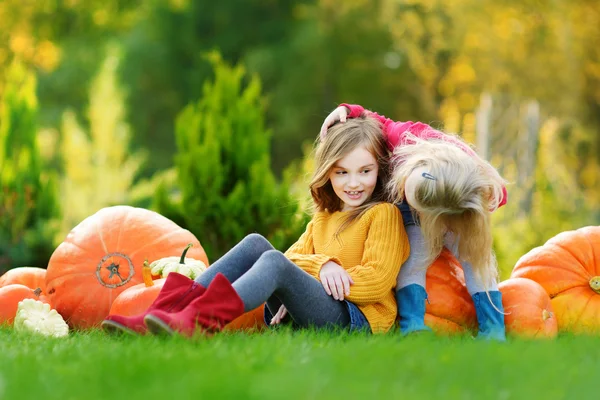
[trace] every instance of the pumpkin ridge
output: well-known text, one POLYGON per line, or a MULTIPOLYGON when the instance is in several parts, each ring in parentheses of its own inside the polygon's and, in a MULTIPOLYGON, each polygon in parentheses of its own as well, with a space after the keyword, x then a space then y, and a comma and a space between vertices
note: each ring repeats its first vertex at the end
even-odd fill
MULTIPOLYGON (((592 299, 595 295, 594 291, 591 293, 587 293, 587 298, 585 304, 585 305, 580 307, 581 312, 579 314, 576 318, 571 319, 570 325, 575 326, 577 326, 581 318, 592 299)), ((565 292, 578 290, 582 292, 588 292, 588 290, 592 290, 590 288, 582 285, 575 287, 563 291, 560 293, 565 293, 565 292)), ((570 309, 573 310, 573 308, 570 309)))
MULTIPOLYGON (((571 247, 567 248, 563 245, 558 246, 564 249, 579 263, 579 267, 585 271, 590 277, 593 276, 591 272, 586 269, 585 266, 589 264, 588 262, 583 262, 587 260, 580 260, 578 256, 571 250, 571 247)), ((594 248, 591 246, 590 246, 590 247, 594 248)))
POLYGON ((585 313, 586 309, 589 305, 592 300, 592 299, 595 294, 595 292, 593 295, 589 296, 585 304, 581 309, 581 313, 578 316, 574 321, 575 322, 574 325, 579 325, 580 321, 580 320, 585 313))
POLYGON ((591 237, 589 236, 592 236, 594 232, 592 231, 585 230, 584 232, 584 236, 590 247, 592 255, 592 262, 596 264, 595 265, 594 276, 599 276, 600 274, 600 262, 596 262, 596 261, 600 261, 600 254, 596 254, 596 247, 593 242, 591 237))
MULTIPOLYGON (((548 293, 549 297, 550 295, 550 300, 564 293, 574 289, 589 289, 591 290, 590 286, 587 281, 585 282, 580 282, 575 285, 562 290, 553 294, 548 293)), ((531 278, 527 278, 525 279, 529 279, 531 278)))
POLYGON ((561 264, 551 265, 550 267, 563 269, 570 270, 580 273, 581 277, 585 279, 586 281, 590 279, 591 274, 585 267, 586 263, 582 262, 582 260, 572 252, 570 248, 565 247, 562 243, 552 243, 552 247, 553 246, 560 249, 565 252, 575 260, 579 263, 576 269, 573 265, 563 266, 565 264, 559 263, 561 264))
MULTIPOLYGON (((589 288, 588 280, 584 283, 577 283, 574 285, 563 289, 552 294, 548 293, 550 297, 550 299, 552 299, 568 291, 579 288, 584 288, 582 289, 589 288)), ((527 278, 525 279, 529 279, 531 278, 527 278)))
MULTIPOLYGON (((171 236, 176 234, 180 234, 182 232, 175 231, 171 231, 159 237, 154 241, 143 246, 139 248, 130 254, 130 258, 132 259, 136 257, 136 255, 147 248, 155 245, 159 242, 171 236)), ((185 232, 189 232, 190 231, 184 230, 185 232)))
POLYGON ((94 250, 93 248, 85 248, 80 245, 80 244, 66 240, 69 238, 67 237, 64 242, 59 246, 61 246, 65 244, 67 245, 71 245, 81 250, 82 253, 86 253, 90 252, 94 250))
POLYGON ((128 226, 127 223, 128 218, 131 216, 131 209, 127 209, 126 213, 121 224, 120 223, 120 228, 116 243, 116 249, 120 249, 120 242, 123 230, 125 226, 128 226))
MULTIPOLYGON (((52 277, 51 279, 47 280, 47 287, 51 285, 54 280, 61 278, 66 279, 70 279, 70 277, 75 276, 83 275, 88 276, 90 276, 90 273, 86 271, 87 272, 78 272, 70 273, 68 274, 68 278, 66 278, 62 275, 59 277, 52 277)), ((62 280, 60 283, 64 283, 62 280)), ((82 264, 78 264, 76 265, 80 265, 82 264)))
POLYGON ((101 229, 100 222, 96 221, 95 228, 97 234, 99 238, 102 245, 103 249, 105 253, 106 254, 110 253, 107 248, 106 244, 102 235, 101 229))
POLYGON ((537 260, 535 264, 529 264, 525 267, 521 267, 521 263, 518 263, 513 270, 510 277, 522 277, 536 281, 538 281, 530 276, 535 275, 542 270, 556 270, 556 273, 572 275, 574 278, 568 280, 577 281, 575 282, 584 281, 588 282, 591 276, 587 270, 583 267, 573 268, 569 265, 565 265, 565 263, 553 263, 554 257, 552 258, 537 260))

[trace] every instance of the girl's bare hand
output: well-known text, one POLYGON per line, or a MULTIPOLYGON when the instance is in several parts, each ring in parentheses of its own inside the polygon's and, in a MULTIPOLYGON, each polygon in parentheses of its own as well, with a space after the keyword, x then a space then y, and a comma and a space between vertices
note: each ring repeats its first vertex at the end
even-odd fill
POLYGON ((329 261, 322 266, 320 273, 320 280, 327 294, 331 296, 336 300, 343 301, 345 296, 350 295, 350 287, 354 282, 346 270, 335 262, 329 261))
POLYGON ((348 114, 348 109, 344 106, 338 107, 327 116, 324 121, 321 128, 320 133, 321 141, 325 136, 328 128, 334 124, 339 121, 341 122, 345 122, 348 114))
POLYGON ((287 314, 287 310, 285 306, 283 305, 281 305, 277 313, 275 314, 271 320, 270 325, 273 325, 281 323, 281 322, 286 315, 287 314))

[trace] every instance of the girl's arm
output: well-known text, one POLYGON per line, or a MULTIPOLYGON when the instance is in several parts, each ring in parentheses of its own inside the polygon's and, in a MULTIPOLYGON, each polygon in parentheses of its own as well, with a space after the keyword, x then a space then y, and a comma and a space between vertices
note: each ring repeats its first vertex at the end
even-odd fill
POLYGON ((358 305, 365 305, 378 302, 391 292, 396 283, 397 276, 401 265, 409 257, 409 242, 403 224, 401 214, 397 207, 391 204, 377 206, 376 214, 369 228, 369 233, 365 243, 363 256, 360 264, 346 270, 354 282, 346 299, 358 305))
POLYGON ((392 150, 399 145, 409 144, 410 140, 407 135, 409 133, 423 140, 443 140, 457 146, 471 156, 478 156, 470 147, 460 140, 451 135, 446 134, 433 128, 430 126, 421 122, 414 122, 410 121, 404 122, 396 122, 382 115, 366 110, 360 105, 343 104, 339 105, 348 108, 348 118, 356 118, 360 116, 364 113, 370 117, 379 120, 383 127, 383 132, 387 139, 390 150, 392 150))
POLYGON ((319 272, 322 266, 329 261, 332 261, 338 264, 342 264, 337 258, 322 254, 315 254, 312 229, 313 225, 313 221, 310 221, 305 231, 298 240, 284 254, 289 260, 314 277, 319 277, 319 272))

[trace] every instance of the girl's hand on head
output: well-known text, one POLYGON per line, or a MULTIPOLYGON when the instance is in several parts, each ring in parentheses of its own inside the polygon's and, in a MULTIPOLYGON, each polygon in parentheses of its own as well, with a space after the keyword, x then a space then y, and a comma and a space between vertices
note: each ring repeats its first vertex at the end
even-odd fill
POLYGON ((329 261, 323 265, 320 271, 320 280, 327 294, 331 296, 336 300, 343 301, 345 296, 350 295, 350 287, 354 282, 346 270, 336 263, 332 261, 329 261))
POLYGON ((277 313, 275 314, 271 320, 270 325, 273 325, 281 323, 281 322, 286 315, 287 314, 287 310, 285 306, 283 305, 281 305, 277 313))
POLYGON ((321 141, 325 136, 328 128, 338 121, 342 122, 346 122, 346 120, 349 110, 344 106, 340 106, 330 113, 325 119, 321 128, 320 133, 321 141))

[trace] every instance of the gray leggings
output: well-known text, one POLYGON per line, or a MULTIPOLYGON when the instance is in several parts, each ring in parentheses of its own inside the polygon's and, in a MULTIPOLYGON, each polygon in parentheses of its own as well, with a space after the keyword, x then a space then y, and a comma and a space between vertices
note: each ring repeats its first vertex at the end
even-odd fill
POLYGON ((196 282, 207 288, 217 273, 222 273, 230 281, 243 302, 247 312, 266 302, 270 312, 274 315, 284 303, 289 315, 298 327, 348 327, 350 323, 350 315, 345 302, 336 300, 327 294, 320 282, 287 259, 280 251, 276 250, 265 238, 258 234, 251 234, 246 237, 197 278, 196 282))

